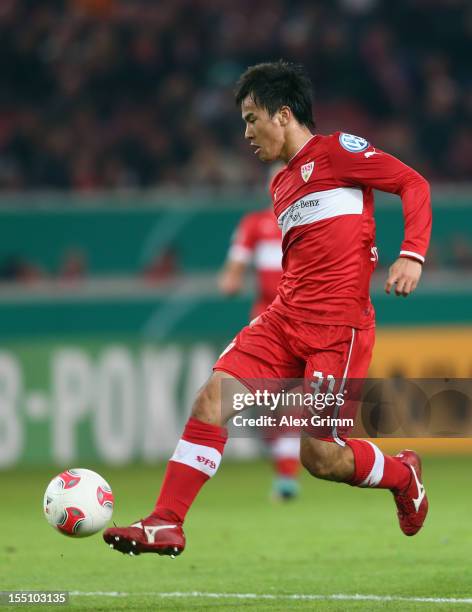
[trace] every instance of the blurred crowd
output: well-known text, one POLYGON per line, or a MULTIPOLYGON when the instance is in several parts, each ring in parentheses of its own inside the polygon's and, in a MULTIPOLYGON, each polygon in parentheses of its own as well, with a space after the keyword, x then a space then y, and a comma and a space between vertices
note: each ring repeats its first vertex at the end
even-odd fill
MULTIPOLYGON (((90 254, 86 247, 71 246, 62 252, 58 252, 57 265, 52 266, 17 253, 0 258, 0 286, 4 283, 16 283, 33 286, 44 281, 55 282, 68 287, 76 287, 88 279, 101 277, 112 278, 117 272, 97 272, 90 264, 90 254)), ((460 273, 472 273, 472 243, 466 234, 454 233, 441 243, 433 241, 428 252, 426 271, 435 273, 449 271, 460 273)), ((117 275, 123 277, 129 276, 140 279, 149 286, 157 286, 186 272, 181 263, 181 252, 177 242, 152 254, 148 262, 132 273, 124 273, 117 275)), ((376 274, 384 277, 391 262, 383 260, 378 262, 376 274)), ((216 266, 224 263, 216 261, 216 266)))
POLYGON ((231 97, 236 78, 248 65, 281 57, 306 64, 315 84, 315 118, 322 134, 338 129, 365 136, 377 146, 398 155, 432 180, 455 181, 470 180, 472 165, 472 82, 470 76, 470 45, 472 34, 472 3, 465 0, 271 0, 40 0, 1 0, 0 9, 0 190, 18 190, 40 188, 76 189, 83 192, 108 188, 262 185, 264 170, 251 154, 243 138, 243 123, 231 97))
MULTIPOLYGON (((62 252, 58 252, 58 265, 48 267, 44 262, 40 262, 18 253, 9 254, 0 259, 0 283, 19 283, 27 285, 33 285, 43 281, 50 281, 57 282, 63 285, 74 286, 89 278, 101 276, 112 278, 113 274, 109 271, 99 273, 89 267, 89 255, 86 248, 71 246, 62 252)), ((169 245, 163 249, 153 253, 149 260, 141 269, 137 269, 131 276, 143 279, 148 285, 155 285, 176 277, 181 271, 179 261, 178 249, 174 245, 169 245)), ((124 272, 121 276, 128 276, 124 272)))

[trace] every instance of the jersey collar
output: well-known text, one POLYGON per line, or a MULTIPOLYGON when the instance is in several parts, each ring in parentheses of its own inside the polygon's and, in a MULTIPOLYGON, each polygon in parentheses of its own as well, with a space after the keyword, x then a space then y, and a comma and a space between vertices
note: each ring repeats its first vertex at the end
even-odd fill
POLYGON ((287 163, 287 166, 291 164, 299 155, 306 147, 316 136, 316 134, 313 134, 297 151, 289 160, 287 163))

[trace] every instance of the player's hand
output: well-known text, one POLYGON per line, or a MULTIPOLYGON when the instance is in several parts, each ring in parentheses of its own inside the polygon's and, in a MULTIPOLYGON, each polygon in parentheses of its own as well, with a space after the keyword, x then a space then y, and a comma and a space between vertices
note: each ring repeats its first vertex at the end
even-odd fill
POLYGON ((218 286, 221 293, 229 296, 237 294, 241 290, 242 286, 241 279, 236 276, 232 274, 223 272, 218 279, 218 286))
POLYGON ((390 294, 392 287, 395 287, 395 294, 398 296, 402 295, 402 296, 406 297, 416 289, 422 273, 422 264, 416 261, 403 257, 399 257, 392 265, 389 269, 389 274, 385 286, 385 290, 387 294, 390 294))

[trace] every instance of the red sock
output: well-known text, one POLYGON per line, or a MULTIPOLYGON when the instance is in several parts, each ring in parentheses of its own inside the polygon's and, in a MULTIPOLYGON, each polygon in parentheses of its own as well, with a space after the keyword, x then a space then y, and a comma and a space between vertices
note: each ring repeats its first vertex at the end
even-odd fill
POLYGON ((280 457, 275 460, 274 465, 277 476, 288 478, 295 478, 298 476, 300 469, 300 464, 299 459, 288 457, 280 457))
POLYGON ((349 484, 353 486, 382 488, 401 491, 407 487, 410 481, 411 475, 410 469, 399 459, 395 457, 384 455, 377 446, 370 442, 365 440, 349 439, 346 442, 354 453, 355 472, 349 484))
POLYGON ((298 476, 300 469, 300 462, 299 458, 300 450, 300 443, 299 438, 285 436, 281 436, 272 441, 271 447, 274 464, 274 466, 277 476, 288 478, 295 478, 298 476))
POLYGON ((168 464, 161 491, 152 514, 164 519, 183 521, 188 510, 202 487, 208 479, 216 473, 221 460, 227 438, 226 428, 204 423, 192 417, 188 420, 182 436, 168 464))

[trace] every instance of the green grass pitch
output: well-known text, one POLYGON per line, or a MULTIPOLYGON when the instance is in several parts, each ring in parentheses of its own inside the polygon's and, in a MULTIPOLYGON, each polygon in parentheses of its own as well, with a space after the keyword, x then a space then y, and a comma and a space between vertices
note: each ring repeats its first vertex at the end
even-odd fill
MULTIPOLYGON (((345 485, 316 481, 304 473, 300 500, 279 505, 269 502, 271 472, 268 462, 223 463, 217 476, 203 489, 186 522, 187 550, 176 560, 152 555, 130 558, 109 549, 98 535, 80 540, 69 539, 53 531, 42 516, 42 495, 49 480, 59 469, 31 468, 0 473, 1 497, 0 590, 64 590, 72 592, 69 608, 84 610, 369 610, 471 610, 472 602, 414 602, 414 598, 472 598, 471 458, 425 458, 424 473, 431 510, 423 531, 413 538, 406 538, 399 529, 390 492, 355 489, 345 485), (336 595, 380 595, 378 600, 312 598, 336 595), (254 594, 258 596, 239 599, 222 594, 254 594), (193 592, 216 595, 188 596, 193 592), (287 597, 307 595, 312 599, 287 597)), ((114 519, 118 525, 139 519, 151 510, 164 467, 134 466, 123 469, 94 466, 68 466, 95 468, 112 484, 116 501, 114 519)))

